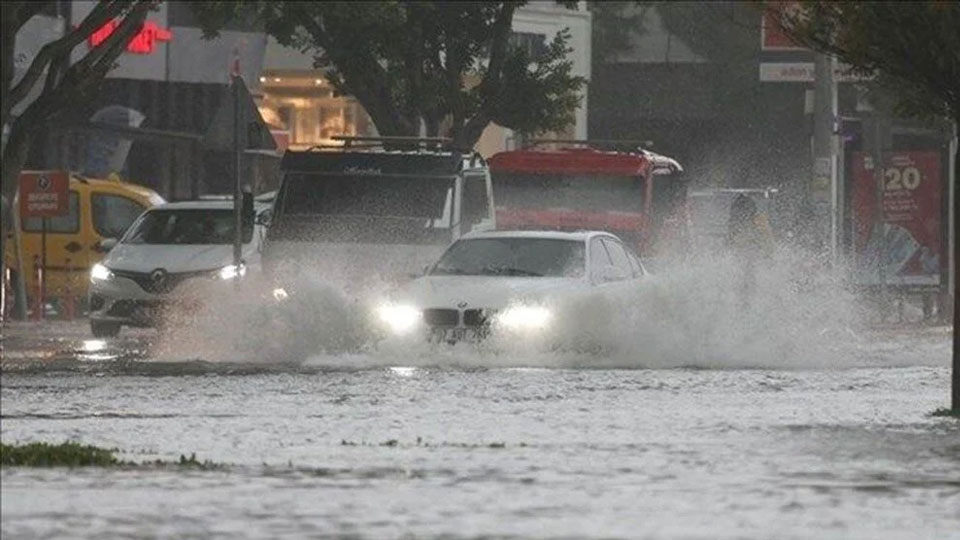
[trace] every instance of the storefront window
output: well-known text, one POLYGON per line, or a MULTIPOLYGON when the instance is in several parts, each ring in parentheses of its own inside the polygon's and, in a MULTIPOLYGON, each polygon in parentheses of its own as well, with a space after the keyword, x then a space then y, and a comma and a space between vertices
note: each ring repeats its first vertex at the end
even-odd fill
POLYGON ((373 125, 362 106, 351 97, 335 96, 329 84, 314 73, 266 73, 261 80, 263 87, 263 97, 259 110, 272 129, 289 132, 290 146, 297 147, 326 144, 336 144, 332 137, 340 135, 375 135, 373 125))

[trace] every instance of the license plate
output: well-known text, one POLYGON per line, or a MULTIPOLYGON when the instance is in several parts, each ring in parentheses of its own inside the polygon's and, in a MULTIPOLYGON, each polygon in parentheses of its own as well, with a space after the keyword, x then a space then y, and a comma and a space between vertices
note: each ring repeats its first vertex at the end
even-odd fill
POLYGON ((470 342, 480 341, 485 336, 485 332, 481 330, 469 328, 435 328, 431 330, 429 340, 434 343, 452 343, 465 341, 470 342))

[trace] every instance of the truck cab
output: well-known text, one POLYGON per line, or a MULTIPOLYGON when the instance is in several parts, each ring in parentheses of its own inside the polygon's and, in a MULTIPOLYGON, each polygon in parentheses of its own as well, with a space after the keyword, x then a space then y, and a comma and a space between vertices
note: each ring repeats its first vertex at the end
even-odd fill
POLYGON ((479 154, 459 152, 448 148, 438 139, 343 137, 344 145, 336 147, 316 147, 302 151, 288 150, 281 161, 282 181, 274 201, 272 219, 263 256, 263 268, 269 275, 308 271, 325 279, 354 283, 376 280, 389 282, 421 272, 425 266, 435 260, 450 243, 468 232, 494 229, 495 225, 492 184, 486 163, 479 154))
POLYGON ((686 203, 687 183, 681 165, 674 159, 654 153, 631 141, 539 140, 524 148, 499 153, 489 158, 497 205, 497 226, 506 229, 549 229, 567 231, 594 229, 614 233, 643 256, 661 255, 667 245, 677 246, 686 238, 686 203))

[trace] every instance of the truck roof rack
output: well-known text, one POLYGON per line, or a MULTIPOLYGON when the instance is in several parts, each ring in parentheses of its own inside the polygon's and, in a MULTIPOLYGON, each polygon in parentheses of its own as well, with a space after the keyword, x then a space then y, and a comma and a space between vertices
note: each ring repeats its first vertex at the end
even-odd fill
POLYGON ((650 140, 627 140, 605 139, 533 139, 523 146, 536 146, 542 144, 567 144, 579 146, 609 147, 613 146, 618 147, 651 148, 655 144, 650 140))
POLYGON ((397 146, 438 147, 447 147, 452 143, 452 139, 441 137, 420 137, 398 136, 375 137, 369 136, 350 136, 338 135, 331 138, 336 141, 342 141, 345 148, 356 147, 370 147, 394 145, 397 146))

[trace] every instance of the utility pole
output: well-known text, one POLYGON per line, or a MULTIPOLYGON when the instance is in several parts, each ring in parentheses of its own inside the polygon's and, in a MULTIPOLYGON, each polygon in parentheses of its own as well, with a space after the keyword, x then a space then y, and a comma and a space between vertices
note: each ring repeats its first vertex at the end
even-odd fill
MULTIPOLYGON (((233 125, 234 129, 233 138, 234 166, 234 220, 233 263, 236 271, 239 272, 242 259, 242 190, 241 186, 242 178, 241 169, 242 165, 241 130, 242 118, 240 84, 240 73, 235 73, 231 80, 233 96, 233 125)), ((239 287, 240 280, 236 278, 235 282, 239 287)))
POLYGON ((957 174, 958 156, 960 152, 960 126, 955 122, 953 126, 953 135, 950 146, 949 188, 948 192, 951 199, 950 211, 948 217, 949 229, 948 240, 951 255, 949 269, 949 285, 953 306, 953 335, 951 409, 955 414, 960 414, 960 333, 958 329, 960 325, 960 297, 958 293, 957 272, 960 261, 960 243, 958 237, 958 219, 960 219, 960 197, 957 174))
POLYGON ((840 225, 838 221, 838 208, 841 204, 838 195, 836 168, 837 145, 835 131, 835 125, 839 117, 837 109, 837 90, 834 75, 835 58, 817 52, 815 56, 815 65, 813 151, 813 169, 814 175, 809 191, 816 221, 814 225, 819 246, 829 246, 831 259, 835 261, 838 254, 838 233, 840 225))

